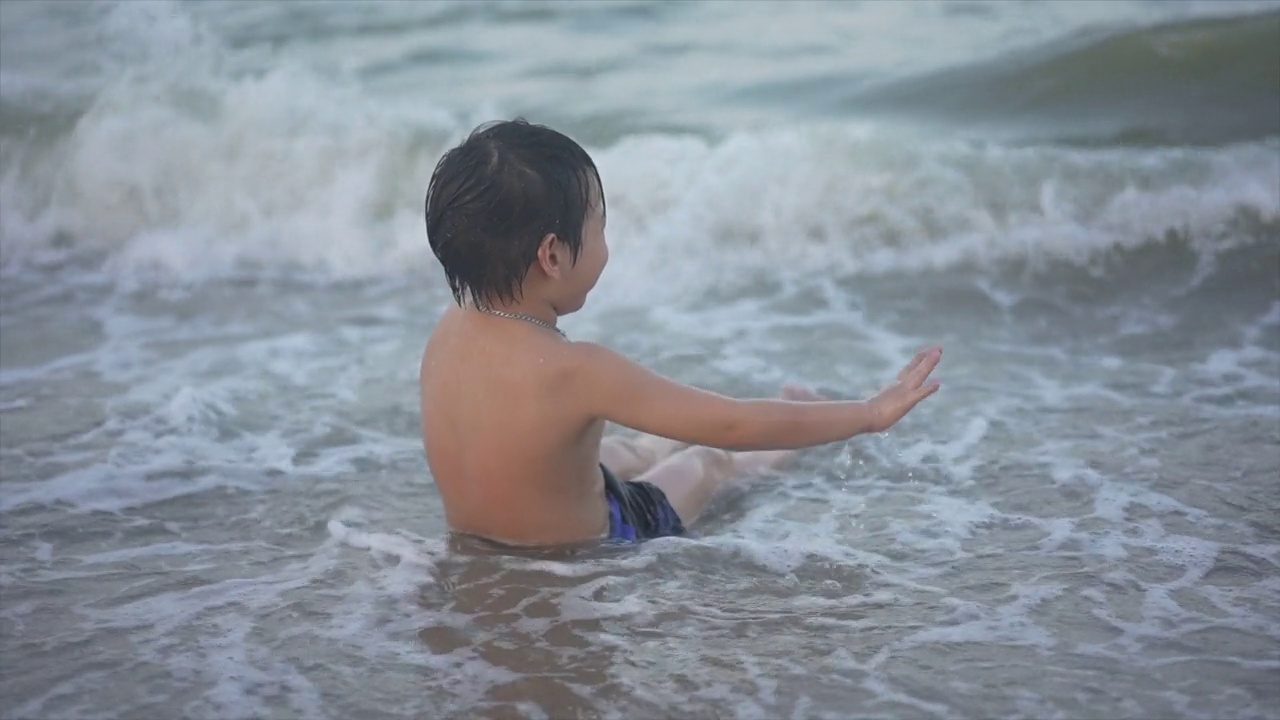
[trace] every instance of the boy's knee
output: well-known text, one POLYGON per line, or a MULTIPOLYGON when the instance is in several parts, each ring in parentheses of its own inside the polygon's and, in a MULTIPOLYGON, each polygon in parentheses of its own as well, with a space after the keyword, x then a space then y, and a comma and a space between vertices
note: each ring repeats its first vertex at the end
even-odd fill
POLYGON ((722 478, 728 477, 733 472, 733 458, 730 452, 716 448, 706 447, 698 447, 691 450, 697 453, 698 459, 706 475, 722 478))

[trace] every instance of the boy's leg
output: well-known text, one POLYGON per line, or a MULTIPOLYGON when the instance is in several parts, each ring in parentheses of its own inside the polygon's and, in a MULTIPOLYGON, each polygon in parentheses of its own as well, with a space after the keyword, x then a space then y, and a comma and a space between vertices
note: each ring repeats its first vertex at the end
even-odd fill
POLYGON ((608 436, 602 439, 599 453, 600 461, 621 480, 632 479, 646 471, 684 446, 684 443, 650 435, 641 435, 637 437, 608 436))
MULTIPOLYGON (((649 482, 661 489, 686 526, 692 523, 702 513, 715 491, 722 485, 733 478, 747 475, 776 466, 794 454, 793 450, 741 452, 734 452, 699 446, 676 452, 639 476, 638 480, 649 482)), ((780 394, 783 399, 795 401, 814 401, 825 400, 823 396, 806 387, 788 384, 780 394)))
POLYGON ((790 451, 731 452, 714 448, 695 446, 675 453, 639 476, 637 480, 651 483, 663 491, 668 501, 686 526, 694 522, 703 511, 716 490, 731 479, 773 467, 794 453, 790 451))

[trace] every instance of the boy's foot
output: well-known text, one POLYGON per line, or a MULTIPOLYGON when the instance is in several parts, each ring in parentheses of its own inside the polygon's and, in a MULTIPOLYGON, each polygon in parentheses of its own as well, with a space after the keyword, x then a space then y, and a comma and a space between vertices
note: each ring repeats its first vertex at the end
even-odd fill
POLYGON ((807 387, 801 385, 791 384, 787 384, 782 388, 781 397, 784 399, 794 401, 803 401, 807 402, 827 400, 827 398, 807 387))
MULTIPOLYGON (((745 474, 776 468, 784 463, 795 454, 796 450, 776 450, 772 451, 761 451, 739 452, 732 454, 735 471, 745 474)), ((793 401, 808 402, 825 400, 826 398, 805 386, 789 384, 784 386, 780 395, 782 399, 793 401)))

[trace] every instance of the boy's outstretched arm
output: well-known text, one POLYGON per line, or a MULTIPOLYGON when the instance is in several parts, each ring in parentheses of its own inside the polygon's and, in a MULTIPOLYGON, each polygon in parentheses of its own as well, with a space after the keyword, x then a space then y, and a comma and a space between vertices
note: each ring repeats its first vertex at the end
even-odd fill
POLYGON ((580 362, 577 387, 583 404, 591 415, 647 433, 684 442, 732 450, 792 449, 839 441, 858 434, 887 430, 940 385, 927 379, 941 358, 941 346, 924 349, 898 374, 897 381, 867 401, 800 402, 769 399, 741 400, 687 386, 666 378, 605 347, 587 343, 575 343, 580 362))

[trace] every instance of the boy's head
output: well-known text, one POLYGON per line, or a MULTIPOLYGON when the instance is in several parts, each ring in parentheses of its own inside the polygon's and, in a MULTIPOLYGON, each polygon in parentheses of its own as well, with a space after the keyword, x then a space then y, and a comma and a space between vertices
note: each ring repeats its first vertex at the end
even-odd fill
POLYGON ((461 305, 465 294, 478 306, 520 300, 526 275, 536 263, 559 278, 559 267, 569 274, 584 249, 584 229, 597 202, 601 220, 604 213, 604 196, 597 168, 583 148, 562 133, 518 119, 478 126, 463 143, 444 154, 432 174, 425 201, 426 229, 430 246, 443 267, 454 298, 461 305))

